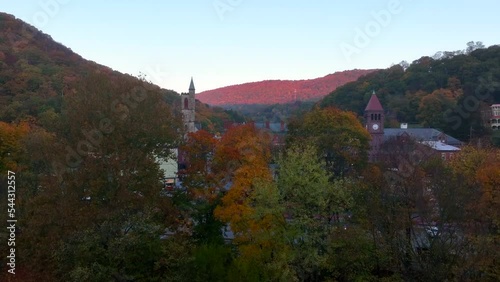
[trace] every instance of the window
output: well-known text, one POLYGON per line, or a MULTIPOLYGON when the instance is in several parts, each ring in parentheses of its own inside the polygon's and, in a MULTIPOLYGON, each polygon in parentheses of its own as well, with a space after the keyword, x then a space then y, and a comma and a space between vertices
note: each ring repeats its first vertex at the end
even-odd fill
POLYGON ((184 109, 188 109, 188 98, 185 98, 184 101, 184 109))
POLYGON ((499 116, 500 114, 500 107, 494 107, 492 108, 493 112, 494 117, 495 116, 499 116))

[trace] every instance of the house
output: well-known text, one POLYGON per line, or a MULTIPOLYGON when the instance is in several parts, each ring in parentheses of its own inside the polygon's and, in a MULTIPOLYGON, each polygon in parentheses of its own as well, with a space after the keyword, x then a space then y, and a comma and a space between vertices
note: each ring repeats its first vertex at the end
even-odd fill
POLYGON ((171 191, 174 189, 177 182, 178 174, 178 160, 177 162, 178 154, 178 150, 174 148, 171 152, 173 157, 165 161, 159 161, 160 165, 160 169, 163 170, 164 174, 163 179, 164 189, 171 191))
POLYGON ((489 120, 490 125, 493 131, 494 130, 500 130, 500 104, 494 104, 492 105, 491 106, 491 116, 489 120))

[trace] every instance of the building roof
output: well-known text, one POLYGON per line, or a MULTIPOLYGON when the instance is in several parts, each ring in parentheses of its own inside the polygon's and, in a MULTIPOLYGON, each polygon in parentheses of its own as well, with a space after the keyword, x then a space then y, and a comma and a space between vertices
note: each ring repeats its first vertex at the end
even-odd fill
POLYGON ((450 145, 447 144, 440 141, 422 141, 421 143, 438 151, 460 151, 460 149, 454 146, 450 145))
POLYGON ((366 108, 365 107, 365 111, 383 111, 383 108, 378 98, 375 93, 374 91, 373 94, 371 96, 366 108))
POLYGON ((406 133, 417 141, 440 141, 439 137, 444 135, 446 138, 446 144, 454 146, 461 146, 462 142, 436 129, 430 128, 409 128, 405 129, 399 128, 384 128, 384 139, 388 139, 392 137, 396 137, 406 133))
POLYGON ((193 79, 192 77, 191 79, 189 89, 190 90, 195 90, 193 79))

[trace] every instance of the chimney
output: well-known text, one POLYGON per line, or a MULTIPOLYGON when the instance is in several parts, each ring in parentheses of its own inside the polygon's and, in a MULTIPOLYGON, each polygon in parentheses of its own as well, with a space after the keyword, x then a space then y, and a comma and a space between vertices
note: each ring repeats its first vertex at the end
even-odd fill
POLYGON ((401 123, 400 128, 403 129, 407 129, 408 128, 408 124, 406 123, 401 123))

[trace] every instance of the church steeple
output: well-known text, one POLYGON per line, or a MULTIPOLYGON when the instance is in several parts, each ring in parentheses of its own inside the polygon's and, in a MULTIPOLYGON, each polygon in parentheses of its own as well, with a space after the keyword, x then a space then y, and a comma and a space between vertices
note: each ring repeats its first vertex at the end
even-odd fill
POLYGON ((195 91, 194 82, 193 83, 193 79, 191 76, 191 79, 189 89, 190 93, 192 91, 195 91))
POLYGON ((181 96, 183 120, 184 126, 187 133, 196 131, 195 122, 195 89, 194 84, 192 76, 191 79, 189 87, 189 92, 187 93, 182 93, 181 96))

